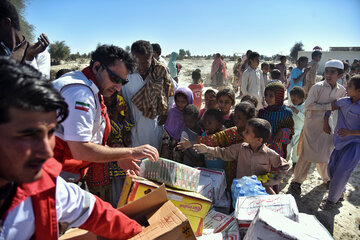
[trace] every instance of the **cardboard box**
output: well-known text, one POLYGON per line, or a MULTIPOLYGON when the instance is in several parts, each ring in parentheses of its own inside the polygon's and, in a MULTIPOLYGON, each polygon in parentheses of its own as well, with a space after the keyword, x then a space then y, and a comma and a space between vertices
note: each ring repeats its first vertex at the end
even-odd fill
MULTIPOLYGON (((119 209, 123 213, 139 222, 142 226, 146 226, 142 232, 130 239, 133 240, 141 240, 158 239, 163 240, 167 239, 176 240, 196 240, 195 236, 186 217, 172 202, 167 199, 167 193, 164 184, 150 193, 143 197, 126 205, 119 209)), ((63 240, 68 239, 74 240, 91 239, 96 239, 95 235, 86 231, 77 229, 75 230, 70 230, 63 235, 61 239, 63 240)))
POLYGON ((222 198, 225 193, 226 187, 227 187, 226 182, 225 174, 224 170, 217 170, 202 168, 196 168, 201 171, 200 172, 200 176, 199 183, 200 184, 204 185, 210 178, 211 182, 211 186, 208 186, 198 189, 198 192, 204 196, 212 200, 215 206, 221 206, 220 202, 219 204, 221 198, 222 198))
POLYGON ((238 226, 235 218, 232 216, 221 213, 211 209, 205 218, 204 225, 204 230, 212 230, 213 233, 222 233, 223 239, 239 240, 240 238, 238 226))
POLYGON ((322 225, 316 224, 317 220, 310 215, 305 216, 303 219, 311 222, 303 223, 299 223, 292 220, 280 214, 267 209, 263 207, 261 207, 258 212, 250 226, 244 239, 245 240, 259 239, 276 240, 327 240, 332 238, 328 232, 324 232, 322 225), (314 226, 309 226, 314 223, 314 226))
POLYGON ((240 235, 244 236, 251 223, 258 211, 260 207, 264 207, 267 209, 280 214, 297 222, 299 213, 295 200, 293 196, 289 194, 281 194, 279 195, 265 195, 246 197, 238 197, 236 206, 235 211, 235 217, 237 220, 239 227, 240 235))
MULTIPOLYGON (((198 193, 191 192, 166 188, 167 194, 168 199, 187 217, 194 232, 196 236, 201 236, 203 228, 203 221, 211 206, 211 200, 204 197, 198 193)), ((120 207, 127 203, 134 201, 142 197, 151 192, 159 187, 159 185, 146 179, 139 177, 131 178, 127 176, 125 180, 124 186, 119 200, 118 207, 120 207)))

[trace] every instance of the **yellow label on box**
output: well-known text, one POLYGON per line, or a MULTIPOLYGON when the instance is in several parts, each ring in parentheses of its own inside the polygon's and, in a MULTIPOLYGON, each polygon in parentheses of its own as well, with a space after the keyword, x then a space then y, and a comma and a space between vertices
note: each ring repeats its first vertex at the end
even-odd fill
MULTIPOLYGON (((166 188, 168 194, 168 198, 174 205, 180 209, 183 214, 187 217, 194 232, 196 236, 200 236, 202 234, 203 226, 204 219, 209 210, 211 206, 211 200, 208 199, 197 193, 185 191, 166 188)), ((127 201, 130 202, 137 200, 158 187, 158 185, 148 180, 141 178, 130 179, 129 177, 126 177, 122 194, 120 198, 118 208, 122 199, 127 197, 127 201), (132 186, 128 187, 132 182, 132 186)))

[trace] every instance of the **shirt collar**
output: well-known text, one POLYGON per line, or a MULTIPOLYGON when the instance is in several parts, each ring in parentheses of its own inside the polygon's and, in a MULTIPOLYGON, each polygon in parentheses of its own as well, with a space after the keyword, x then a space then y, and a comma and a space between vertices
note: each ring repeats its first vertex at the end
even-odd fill
MULTIPOLYGON (((266 149, 266 145, 264 144, 262 144, 260 148, 255 152, 266 152, 265 149, 266 149)), ((252 151, 253 151, 249 143, 243 143, 243 146, 250 149, 252 151)))

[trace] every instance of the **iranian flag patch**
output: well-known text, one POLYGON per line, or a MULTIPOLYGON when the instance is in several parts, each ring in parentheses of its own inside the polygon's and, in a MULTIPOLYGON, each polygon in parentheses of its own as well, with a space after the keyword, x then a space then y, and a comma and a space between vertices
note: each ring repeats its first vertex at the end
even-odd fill
POLYGON ((75 109, 76 109, 88 112, 89 110, 90 104, 89 104, 82 102, 76 101, 75 105, 75 109))

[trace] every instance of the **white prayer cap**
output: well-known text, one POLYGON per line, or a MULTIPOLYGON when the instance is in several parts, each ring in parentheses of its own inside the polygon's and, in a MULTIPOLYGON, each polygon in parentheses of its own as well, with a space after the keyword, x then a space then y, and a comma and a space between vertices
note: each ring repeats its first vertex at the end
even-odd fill
POLYGON ((344 68, 343 62, 339 60, 335 59, 331 60, 330 60, 325 63, 325 68, 330 67, 341 69, 343 70, 344 68))

